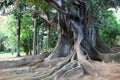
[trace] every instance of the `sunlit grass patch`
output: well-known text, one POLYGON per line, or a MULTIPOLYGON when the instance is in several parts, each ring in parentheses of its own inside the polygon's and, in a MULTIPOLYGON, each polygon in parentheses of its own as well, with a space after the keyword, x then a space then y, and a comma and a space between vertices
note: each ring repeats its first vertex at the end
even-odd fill
MULTIPOLYGON (((16 57, 17 53, 7 52, 0 52, 0 59, 3 58, 11 58, 16 57)), ((25 56, 25 53, 23 52, 19 53, 22 55, 20 56, 25 56)))

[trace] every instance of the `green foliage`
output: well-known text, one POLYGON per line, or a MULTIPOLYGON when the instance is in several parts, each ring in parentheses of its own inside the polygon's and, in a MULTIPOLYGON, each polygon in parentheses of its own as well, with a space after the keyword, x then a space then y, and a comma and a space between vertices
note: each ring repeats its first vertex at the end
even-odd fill
MULTIPOLYGON (((16 30, 17 26, 17 21, 14 16, 15 15, 11 15, 7 17, 3 17, 3 21, 0 28, 1 28, 0 31, 1 33, 0 34, 6 36, 6 39, 4 41, 4 46, 7 51, 9 49, 13 51, 16 50, 16 32, 17 28, 16 30)), ((33 21, 30 15, 31 14, 27 14, 23 15, 21 27, 21 37, 20 35, 21 41, 21 50, 25 50, 26 51, 25 49, 28 49, 28 46, 32 51, 32 44, 33 30, 32 32, 33 26, 33 21)))
POLYGON ((40 10, 46 12, 52 7, 46 3, 45 0, 27 0, 28 3, 34 4, 34 9, 36 10, 40 10))
POLYGON ((15 19, 23 18, 22 17, 22 15, 19 11, 15 10, 14 11, 14 15, 15 19))
POLYGON ((53 48, 54 48, 57 42, 58 36, 55 28, 51 28, 50 30, 51 34, 50 33, 50 38, 49 43, 50 41, 49 45, 51 46, 48 47, 53 48))
POLYGON ((30 14, 24 14, 22 19, 21 30, 21 37, 20 35, 21 43, 21 49, 25 51, 26 53, 30 51, 28 50, 32 50, 32 46, 33 38, 32 40, 33 36, 33 29, 32 31, 33 27, 33 21, 30 14))
POLYGON ((44 28, 43 25, 44 21, 42 24, 41 22, 41 26, 40 24, 38 31, 39 29, 38 34, 39 32, 38 39, 39 43, 42 50, 44 51, 48 50, 52 50, 55 46, 57 41, 58 36, 57 35, 56 29, 52 27, 51 26, 50 31, 44 28))
POLYGON ((5 35, 0 33, 0 51, 4 51, 5 47, 4 46, 4 41, 6 40, 6 36, 3 36, 5 35))
POLYGON ((97 26, 101 26, 101 32, 100 33, 105 42, 106 42, 110 45, 118 45, 116 44, 117 42, 116 38, 119 34, 120 36, 120 24, 118 24, 113 12, 114 11, 105 11, 102 13, 101 11, 98 18, 99 18, 97 24, 97 26))
POLYGON ((4 1, 0 1, 0 9, 2 9, 4 7, 8 7, 9 5, 13 5, 14 0, 2 0, 4 1))
MULTIPOLYGON (((1 37, 0 39, 5 42, 1 42, 3 45, 4 49, 9 50, 9 49, 13 51, 16 50, 16 35, 17 21, 14 16, 15 15, 11 15, 7 17, 4 17, 4 20, 1 20, 4 22, 0 25, 2 25, 0 28, 1 28, 0 31, 1 33, 0 34, 3 36, 0 36, 1 37), (6 37, 5 40, 2 40, 2 37, 6 37)), ((30 51, 28 50, 32 50, 33 40, 33 20, 30 14, 24 14, 22 18, 21 29, 21 34, 20 39, 21 43, 20 41, 21 45, 20 43, 21 50, 26 52, 26 53, 30 51)), ((41 45, 41 49, 46 50, 47 48, 47 43, 49 43, 49 45, 48 49, 51 49, 49 50, 53 49, 56 44, 57 38, 56 30, 53 28, 50 29, 50 37, 48 42, 48 34, 46 34, 46 31, 49 31, 45 29, 43 31, 43 27, 42 23, 46 22, 43 19, 39 18, 38 21, 38 35, 39 33, 38 38, 39 45, 41 45), (46 39, 45 37, 46 35, 46 39)))
POLYGON ((16 48, 16 20, 15 20, 13 15, 8 16, 2 17, 2 22, 0 26, 0 31, 1 33, 0 34, 6 36, 6 39, 4 41, 4 46, 6 50, 10 50, 8 49, 13 50, 17 49, 16 48))
POLYGON ((92 0, 91 5, 92 3, 92 7, 91 8, 96 11, 99 10, 106 10, 110 8, 119 6, 120 5, 120 1, 118 0, 92 0))

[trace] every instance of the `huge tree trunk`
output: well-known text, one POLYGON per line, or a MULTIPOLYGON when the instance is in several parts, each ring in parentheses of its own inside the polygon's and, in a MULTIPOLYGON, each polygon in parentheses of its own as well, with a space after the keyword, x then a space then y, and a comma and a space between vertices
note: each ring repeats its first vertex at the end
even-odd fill
POLYGON ((94 36, 88 36, 90 35, 89 30, 93 25, 91 21, 92 21, 93 14, 89 6, 92 5, 88 3, 89 1, 88 2, 80 0, 71 0, 67 2, 66 6, 66 8, 63 2, 66 3, 62 0, 46 0, 48 3, 58 10, 58 22, 57 26, 58 36, 58 41, 55 48, 47 58, 44 63, 48 62, 46 63, 51 66, 57 64, 57 66, 49 73, 43 76, 42 78, 44 78, 57 75, 57 79, 63 77, 68 79, 68 74, 69 75, 76 73, 78 74, 73 76, 80 76, 86 73, 91 74, 95 74, 93 66, 89 63, 89 60, 103 61, 101 60, 104 59, 100 54, 99 51, 101 52, 98 47, 95 46, 99 44, 98 43, 99 41, 102 45, 103 42, 101 42, 99 34, 95 31, 96 32, 94 36), (62 61, 61 62, 61 63, 58 62, 62 61), (75 2, 76 1, 78 2, 75 2))
MULTIPOLYGON (((91 15, 93 14, 88 14, 90 10, 86 8, 88 7, 85 2, 79 1, 78 3, 80 4, 75 4, 74 1, 69 3, 71 4, 69 8, 70 8, 69 13, 65 13, 63 9, 62 11, 62 1, 60 0, 52 1, 46 0, 47 2, 56 8, 59 12, 58 25, 56 26, 60 29, 58 31, 59 37, 58 42, 55 48, 55 50, 53 50, 52 54, 49 56, 54 55, 52 56, 56 57, 54 56, 59 57, 61 54, 63 58, 63 56, 64 52, 61 51, 65 51, 61 48, 65 48, 65 45, 69 44, 70 46, 71 47, 67 50, 68 49, 64 49, 68 51, 66 52, 70 52, 73 47, 75 50, 75 52, 79 51, 77 54, 87 55, 90 59, 96 60, 100 60, 101 62, 101 59, 99 53, 92 44, 92 43, 89 38, 86 37, 89 35, 86 35, 87 32, 91 24, 90 25, 90 20, 92 16, 91 15), (81 50, 82 53, 80 53, 81 50), (88 24, 89 22, 89 26, 88 24), (77 44, 77 48, 76 46, 77 44), (60 52, 62 53, 59 53, 60 52)), ((67 54, 68 56, 68 53, 67 54)))
MULTIPOLYGON (((55 78, 59 79, 61 77, 67 78, 69 74, 79 73, 78 74, 74 76, 80 76, 87 72, 87 73, 94 74, 94 71, 92 65, 85 59, 90 59, 95 60, 102 61, 102 60, 99 53, 95 48, 87 37, 85 33, 87 27, 86 26, 84 23, 86 19, 85 18, 85 5, 84 3, 80 3, 80 5, 78 7, 79 10, 76 9, 77 6, 75 6, 72 4, 73 6, 70 7, 70 16, 68 13, 68 15, 59 9, 57 10, 61 12, 58 13, 58 22, 57 26, 58 34, 58 41, 55 48, 54 49, 45 61, 48 64, 52 66, 52 64, 56 64, 60 61, 62 61, 61 64, 57 64, 60 66, 55 67, 55 69, 51 72, 48 74, 44 75, 44 79, 46 76, 47 78, 52 75, 52 76, 57 75, 57 77, 55 78), (78 11, 82 10, 81 11, 81 12, 78 11), (74 66, 73 64, 74 62, 74 66), (73 10, 75 11, 72 11, 73 10)), ((63 7, 62 6, 62 0, 57 0, 54 2, 47 0, 47 2, 57 8, 63 7)))
POLYGON ((21 18, 18 19, 18 23, 17 34, 17 57, 20 57, 20 35, 21 23, 21 18))

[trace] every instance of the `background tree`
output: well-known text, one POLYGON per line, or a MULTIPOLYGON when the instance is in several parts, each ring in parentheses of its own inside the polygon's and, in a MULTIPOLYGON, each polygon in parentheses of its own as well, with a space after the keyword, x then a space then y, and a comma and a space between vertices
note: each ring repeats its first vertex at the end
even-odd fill
POLYGON ((18 18, 17 27, 18 25, 17 30, 17 57, 20 57, 20 38, 21 26, 21 20, 22 14, 20 13, 21 11, 22 6, 21 8, 20 3, 19 1, 18 1, 15 2, 16 8, 14 14, 16 18, 17 20, 18 18))

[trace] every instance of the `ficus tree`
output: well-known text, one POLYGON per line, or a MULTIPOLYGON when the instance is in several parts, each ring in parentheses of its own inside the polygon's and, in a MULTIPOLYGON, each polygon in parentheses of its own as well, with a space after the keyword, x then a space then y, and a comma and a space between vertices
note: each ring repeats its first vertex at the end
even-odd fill
MULTIPOLYGON (((102 41, 99 35, 99 26, 96 26, 94 23, 97 18, 97 12, 100 10, 106 10, 111 7, 115 7, 117 2, 118 1, 112 0, 106 1, 100 0, 102 1, 87 0, 83 1, 83 0, 45 0, 46 2, 52 6, 58 11, 57 14, 57 22, 58 40, 56 46, 49 56, 44 60, 49 62, 51 59, 51 63, 52 65, 52 60, 56 60, 56 62, 61 59, 63 61, 59 67, 58 66, 49 74, 42 76, 45 77, 51 76, 52 72, 53 74, 52 76, 56 74, 58 79, 62 76, 62 77, 66 77, 69 73, 70 71, 73 72, 77 69, 80 70, 80 68, 85 68, 79 72, 78 71, 79 75, 80 75, 84 73, 84 69, 87 73, 91 74, 91 72, 94 72, 92 66, 87 60, 88 59, 96 60, 100 61, 104 60, 105 57, 101 56, 101 53, 111 52, 110 48, 102 41), (64 65, 64 67, 60 67, 64 65), (71 65, 71 67, 67 68, 71 65), (72 63, 73 61, 74 65, 72 63), (58 71, 56 70, 57 68, 58 70, 58 71), (78 63, 75 62, 77 61, 78 63), (73 69, 74 71, 72 71, 73 69)), ((73 74, 75 73, 71 73, 73 74)))
MULTIPOLYGON (((120 3, 118 0, 39 0, 36 2, 41 3, 45 3, 43 4, 39 4, 45 6, 45 4, 52 6, 51 10, 52 9, 58 10, 57 11, 55 18, 56 16, 56 21, 55 21, 58 34, 58 41, 55 47, 51 53, 46 56, 48 57, 44 59, 42 65, 47 66, 53 66, 54 68, 48 73, 40 76, 40 78, 44 78, 42 79, 49 78, 55 76, 56 76, 57 79, 63 78, 67 78, 68 79, 74 76, 80 76, 87 73, 88 74, 95 74, 94 68, 93 67, 90 63, 89 60, 93 60, 100 61, 105 60, 106 56, 100 54, 102 53, 111 52, 110 48, 102 41, 99 35, 99 27, 94 25, 94 23, 97 19, 97 12, 101 10, 106 10, 111 7, 115 7, 120 4, 116 4, 119 3, 120 3), (73 74, 75 75, 70 75, 73 74)), ((49 9, 46 15, 44 12, 44 17, 41 13, 40 9, 45 9, 39 6, 37 11, 34 11, 38 14, 43 18, 50 24, 53 25, 51 20, 54 19, 48 14, 50 10, 49 9)), ((35 4, 30 4, 33 6, 35 6, 35 4)), ((34 2, 36 0, 30 0, 34 2)), ((38 15, 35 15, 35 19, 36 17, 38 15)), ((47 54, 43 54, 41 55, 45 55, 47 54)), ((32 9, 32 8, 33 7, 29 8, 32 9)))

